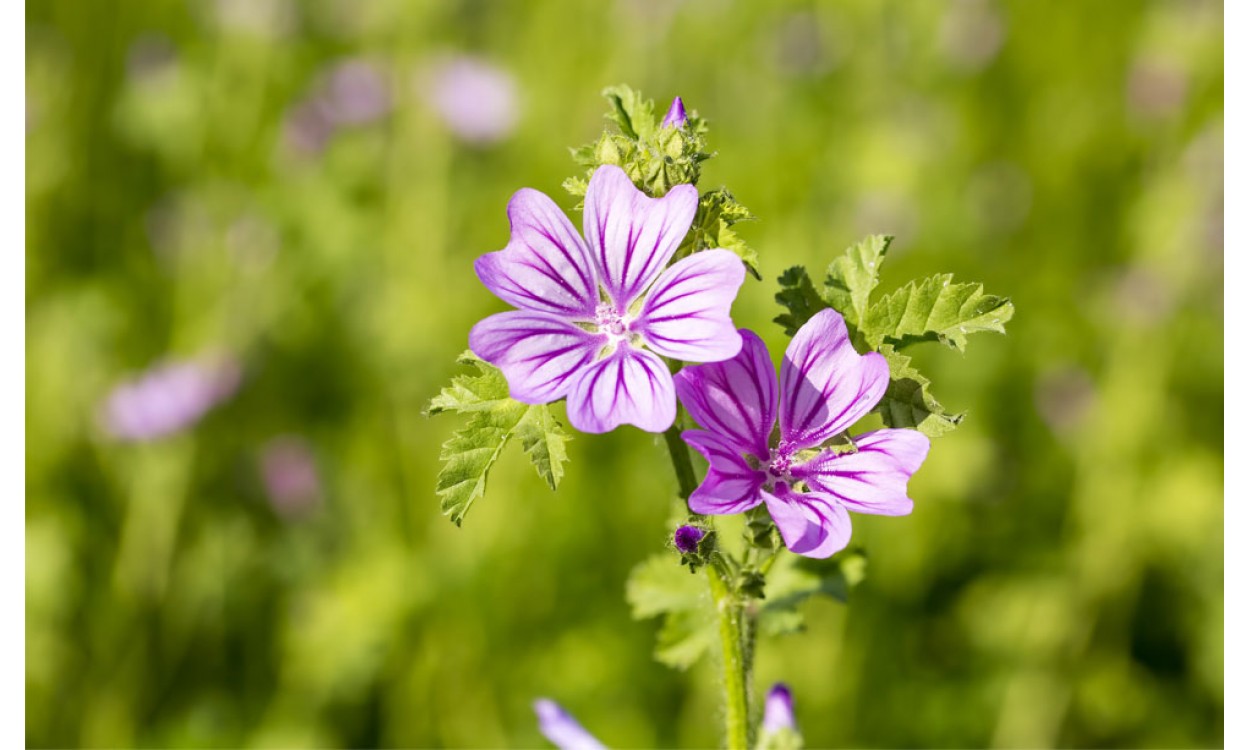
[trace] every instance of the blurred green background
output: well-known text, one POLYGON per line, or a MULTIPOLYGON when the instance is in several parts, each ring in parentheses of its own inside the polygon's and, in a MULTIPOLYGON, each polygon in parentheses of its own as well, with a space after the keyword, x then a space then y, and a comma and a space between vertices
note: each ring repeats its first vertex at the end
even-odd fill
POLYGON ((661 442, 632 428, 574 440, 566 483, 553 496, 513 446, 494 471, 489 492, 458 530, 440 515, 433 491, 439 447, 459 423, 420 412, 452 374, 472 323, 505 307, 475 280, 471 260, 507 243, 506 200, 520 186, 537 187, 572 208, 559 182, 577 172, 565 148, 592 140, 603 128, 601 87, 628 81, 664 106, 677 93, 713 123, 703 187, 727 185, 761 220, 739 228, 760 254, 766 282, 747 280, 733 314, 781 352, 773 278, 796 262, 820 272, 836 253, 870 231, 896 234, 882 289, 943 270, 1012 298, 1018 311, 1006 337, 978 336, 965 356, 936 348, 915 352, 946 407, 969 412, 963 428, 938 442, 911 486, 917 509, 906 519, 856 516, 854 541, 869 553, 868 577, 845 607, 825 599, 808 604, 809 631, 761 647, 756 691, 781 678, 793 685, 801 725, 811 746, 1214 746, 1223 744, 1223 5, 1195 0, 1096 2, 524 2, 369 0, 45 0, 26 3, 26 96, 26 739, 31 746, 542 746, 529 702, 551 696, 611 746, 712 746, 721 738, 713 666, 675 673, 650 660, 655 622, 631 622, 621 594, 629 569, 666 543, 675 487, 661 442), (112 434, 100 413, 112 389, 157 364, 210 355, 238 362, 238 390, 194 425, 155 440, 126 441, 112 434), (293 464, 298 479, 275 485, 265 474, 293 464))

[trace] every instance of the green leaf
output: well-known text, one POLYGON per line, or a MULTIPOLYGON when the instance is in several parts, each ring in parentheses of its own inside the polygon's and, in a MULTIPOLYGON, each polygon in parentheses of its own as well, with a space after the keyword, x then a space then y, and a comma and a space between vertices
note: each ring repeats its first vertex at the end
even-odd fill
POLYGON ((552 490, 556 489, 563 477, 563 465, 567 460, 566 443, 570 438, 559 423, 546 407, 536 408, 531 406, 516 427, 515 433, 520 439, 524 450, 529 456, 540 477, 544 479, 552 490))
POLYGON ((930 437, 938 437, 955 429, 964 418, 963 414, 949 414, 929 392, 930 381, 911 366, 909 357, 896 351, 890 344, 884 344, 880 350, 889 364, 891 381, 882 399, 874 410, 881 414, 886 426, 894 428, 910 428, 918 430, 930 437))
POLYGON ((517 435, 539 475, 554 490, 563 477, 563 465, 567 460, 565 444, 570 438, 545 405, 529 405, 510 399, 506 380, 498 369, 466 352, 457 361, 476 368, 478 373, 459 375, 431 401, 427 414, 450 412, 469 414, 470 420, 442 446, 440 457, 443 465, 435 482, 443 513, 459 526, 472 504, 484 495, 489 471, 510 439, 517 435))
POLYGON ((603 89, 602 94, 613 105, 607 117, 616 124, 623 134, 632 139, 641 140, 649 139, 657 126, 653 101, 642 97, 641 93, 624 84, 620 84, 603 89))
POLYGON ((783 326, 787 335, 793 337, 799 328, 818 312, 827 306, 815 288, 804 266, 795 266, 786 270, 777 279, 782 288, 775 296, 775 300, 789 311, 775 317, 773 321, 783 326))
POLYGON ((799 556, 784 550, 769 573, 764 602, 758 613, 760 631, 773 635, 778 635, 802 631, 803 617, 799 607, 805 601, 814 595, 824 595, 843 603, 847 601, 851 589, 863 580, 868 559, 860 549, 847 549, 830 558, 818 560, 799 556))
POLYGON ((717 641, 715 613, 708 590, 704 573, 692 573, 678 562, 673 555, 661 554, 651 557, 633 568, 626 585, 626 599, 636 620, 662 616, 664 621, 657 636, 656 659, 672 668, 685 669, 692 665, 717 641))
POLYGON ((851 327, 858 330, 868 310, 869 296, 878 283, 878 277, 881 263, 893 238, 885 235, 871 235, 848 249, 843 256, 837 258, 830 264, 825 282, 824 301, 841 313, 851 327))
POLYGON ((952 284, 952 274, 939 274, 918 283, 914 281, 873 304, 860 326, 868 341, 877 347, 887 340, 899 348, 918 341, 940 341, 962 352, 966 346, 968 334, 983 331, 1005 332, 1003 324, 1012 318, 1014 309, 1009 299, 983 294, 983 285, 970 283, 952 284))

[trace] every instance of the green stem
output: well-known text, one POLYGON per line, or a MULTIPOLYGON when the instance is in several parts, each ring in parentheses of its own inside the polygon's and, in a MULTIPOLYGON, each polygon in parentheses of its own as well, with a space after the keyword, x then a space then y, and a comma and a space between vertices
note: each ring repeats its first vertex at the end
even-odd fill
POLYGON ((729 750, 746 750, 750 743, 749 707, 747 693, 747 675, 748 671, 743 636, 743 608, 740 600, 715 566, 708 566, 708 578, 717 614, 722 653, 726 714, 726 742, 729 750))
MULTIPOLYGON (((736 563, 716 550, 712 555, 707 568, 709 583, 717 614, 722 653, 723 680, 725 693, 726 740, 729 750, 746 750, 750 745, 750 728, 748 690, 751 655, 753 651, 754 628, 743 628, 746 619, 742 599, 733 585, 737 577, 736 563)), ((681 438, 678 419, 664 435, 678 482, 680 498, 685 502, 698 485, 691 460, 689 448, 681 438)))
POLYGON ((681 431, 676 422, 665 432, 664 436, 670 455, 679 486, 679 495, 684 502, 698 486, 691 461, 689 449, 680 436, 681 431))

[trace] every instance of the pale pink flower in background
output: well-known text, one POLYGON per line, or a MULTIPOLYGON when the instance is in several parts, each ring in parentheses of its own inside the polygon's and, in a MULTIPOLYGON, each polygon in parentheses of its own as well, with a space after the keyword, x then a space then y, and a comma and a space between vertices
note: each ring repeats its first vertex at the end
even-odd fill
POLYGON ((294 436, 286 436, 272 439, 262 450, 260 461, 261 476, 270 502, 275 511, 286 518, 293 518, 304 514, 316 507, 321 497, 321 482, 315 458, 308 444, 301 438, 294 436))
POLYGON ((512 133, 517 123, 519 112, 519 100, 516 80, 510 72, 482 59, 466 54, 434 61, 419 77, 418 84, 419 93, 431 106, 449 130, 461 140, 474 145, 486 145, 500 141, 512 133))
POLYGON ((306 153, 318 153, 336 132, 343 128, 363 126, 381 119, 390 113, 393 104, 385 71, 376 64, 365 59, 348 59, 332 65, 323 72, 308 96, 293 106, 287 116, 285 128, 285 137, 288 143, 297 150, 306 153))
POLYGON ((118 385, 108 396, 103 407, 103 421, 108 432, 117 439, 129 441, 153 440, 183 431, 198 422, 208 411, 233 395, 238 388, 241 372, 237 361, 222 357, 208 357, 196 360, 172 362, 153 367, 136 379, 118 385))

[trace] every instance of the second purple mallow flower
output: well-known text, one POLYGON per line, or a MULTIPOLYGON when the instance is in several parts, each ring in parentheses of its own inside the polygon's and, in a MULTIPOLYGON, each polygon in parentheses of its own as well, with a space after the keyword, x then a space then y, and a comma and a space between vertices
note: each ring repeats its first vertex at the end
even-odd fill
POLYGON ((476 324, 469 336, 471 351, 503 372, 513 399, 530 404, 548 403, 567 397, 569 422, 581 432, 604 433, 626 423, 654 433, 671 427, 677 411, 672 375, 660 356, 691 362, 720 362, 738 354, 743 343, 728 313, 746 274, 740 259, 728 249, 711 249, 695 253, 666 268, 693 221, 699 197, 693 185, 678 185, 662 198, 648 198, 617 166, 600 166, 592 176, 585 198, 584 240, 554 202, 543 193, 528 188, 518 191, 508 204, 511 238, 506 248, 477 258, 475 272, 489 291, 520 309, 493 315, 476 324))
POLYGON ((793 337, 782 363, 780 383, 764 343, 756 334, 743 328, 741 353, 729 361, 686 368, 676 375, 676 390, 683 404, 703 430, 688 430, 681 437, 710 461, 707 476, 688 500, 691 511, 706 514, 735 514, 765 504, 789 550, 812 558, 826 558, 847 546, 852 530, 847 510, 880 515, 906 515, 914 506, 906 491, 907 482, 928 454, 929 440, 920 432, 904 429, 883 429, 854 437, 855 452, 838 452, 821 446, 849 428, 879 403, 889 383, 889 368, 883 356, 874 352, 860 356, 851 344, 843 318, 833 310, 823 310, 808 321, 793 337), (773 426, 779 421, 779 434, 773 437, 773 426))

